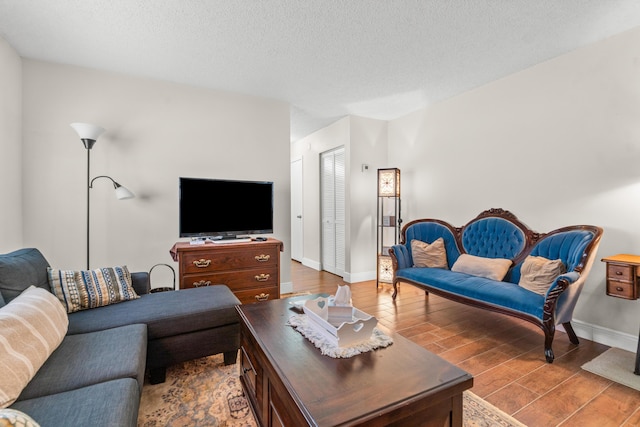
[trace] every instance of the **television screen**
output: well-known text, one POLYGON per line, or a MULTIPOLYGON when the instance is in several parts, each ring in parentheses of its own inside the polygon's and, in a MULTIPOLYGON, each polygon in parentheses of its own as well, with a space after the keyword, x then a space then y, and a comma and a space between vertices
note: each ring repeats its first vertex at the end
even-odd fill
POLYGON ((193 237, 234 238, 240 235, 273 233, 273 182, 267 182, 229 180, 180 177, 179 209, 179 231, 180 237, 193 237))

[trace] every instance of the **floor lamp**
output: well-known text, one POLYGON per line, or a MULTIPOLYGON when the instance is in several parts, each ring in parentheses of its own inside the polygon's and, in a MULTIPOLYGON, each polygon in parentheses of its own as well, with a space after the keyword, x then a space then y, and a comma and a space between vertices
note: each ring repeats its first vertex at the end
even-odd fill
POLYGON ((119 200, 128 199, 135 197, 133 193, 126 188, 122 186, 110 177, 103 175, 91 179, 90 170, 90 153, 93 146, 99 137, 105 130, 98 126, 85 123, 73 123, 69 125, 77 132, 87 151, 87 187, 86 234, 86 269, 89 270, 90 266, 90 191, 95 180, 101 178, 106 178, 112 181, 115 190, 116 196, 119 200))

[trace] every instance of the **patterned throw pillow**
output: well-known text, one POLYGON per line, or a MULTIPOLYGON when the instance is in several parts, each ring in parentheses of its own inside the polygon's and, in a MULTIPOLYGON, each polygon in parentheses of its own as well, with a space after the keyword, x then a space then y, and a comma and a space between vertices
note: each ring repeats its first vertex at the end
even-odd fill
POLYGON ((20 411, 13 409, 8 408, 4 409, 0 409, 0 427, 40 427, 38 423, 34 421, 31 417, 24 413, 20 411))
POLYGON ((461 254, 450 270, 499 281, 503 280, 512 264, 512 261, 508 259, 496 258, 488 258, 475 256, 467 254, 461 254))
POLYGON ((414 262, 414 267, 426 267, 448 269, 447 258, 443 238, 441 237, 430 244, 415 239, 411 240, 412 257, 414 262))
POLYGON ((47 290, 31 286, 24 291, 0 310, 0 408, 5 408, 11 405, 18 397, 24 388, 62 341, 68 329, 68 317, 58 300, 47 290))
POLYGON ((548 289, 558 276, 565 273, 566 269, 561 259, 551 260, 543 257, 535 256, 527 256, 521 268, 521 275, 519 285, 522 287, 538 294, 545 295, 548 289))
POLYGON ((83 271, 48 269, 49 284, 52 292, 64 305, 68 313, 99 307, 139 298, 132 286, 131 275, 126 266, 118 266, 114 267, 83 271))

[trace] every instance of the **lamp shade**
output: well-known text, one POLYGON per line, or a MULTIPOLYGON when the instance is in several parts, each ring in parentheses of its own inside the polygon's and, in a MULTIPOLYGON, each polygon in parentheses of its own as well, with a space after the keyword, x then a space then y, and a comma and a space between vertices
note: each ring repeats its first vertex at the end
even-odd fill
POLYGON ((380 255, 378 258, 378 281, 385 283, 393 283, 393 267, 392 260, 389 256, 380 255))
POLYGON ((385 197, 400 197, 400 170, 396 168, 390 168, 388 169, 378 169, 378 196, 385 197))
POLYGON ((120 200, 130 199, 135 197, 134 193, 133 193, 125 187, 117 183, 115 183, 115 189, 116 197, 119 201, 120 200))
POLYGON ((101 127, 92 124, 84 123, 71 123, 70 125, 77 133, 85 145, 85 148, 90 149, 99 137, 106 130, 101 127))

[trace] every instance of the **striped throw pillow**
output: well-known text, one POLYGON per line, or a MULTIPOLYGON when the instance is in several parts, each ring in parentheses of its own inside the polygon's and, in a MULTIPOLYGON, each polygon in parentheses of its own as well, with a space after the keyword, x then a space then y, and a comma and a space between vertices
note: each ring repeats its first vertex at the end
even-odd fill
POLYGON ((37 372, 51 354, 61 343, 67 331, 68 325, 68 318, 62 305, 51 293, 44 289, 31 286, 17 297, 0 309, 0 372, 2 372, 0 384, 0 408, 6 408, 16 400, 24 388, 37 372))
POLYGON ((126 266, 113 267, 82 271, 68 270, 48 269, 49 284, 52 292, 66 308, 68 314, 82 310, 99 307, 139 298, 132 286, 131 275, 126 266))

